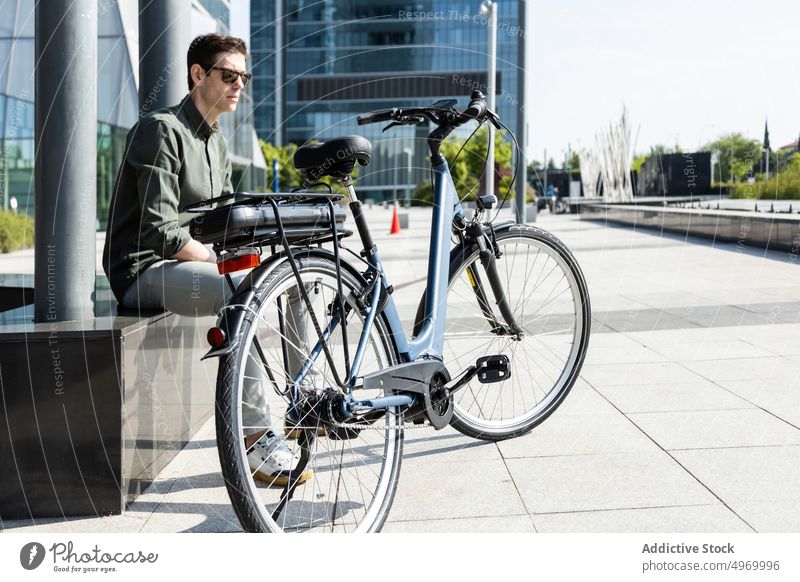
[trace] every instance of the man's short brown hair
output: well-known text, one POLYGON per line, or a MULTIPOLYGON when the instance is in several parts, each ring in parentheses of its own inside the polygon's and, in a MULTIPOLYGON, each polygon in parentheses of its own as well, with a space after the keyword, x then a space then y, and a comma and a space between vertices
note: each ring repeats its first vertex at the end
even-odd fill
POLYGON ((191 43, 187 53, 187 73, 189 90, 191 91, 194 86, 194 82, 191 76, 191 68, 193 64, 199 64, 204 70, 208 71, 215 63, 218 60, 220 53, 228 53, 233 52, 240 53, 246 56, 247 52, 245 42, 240 38, 229 36, 224 36, 214 33, 197 36, 191 43))

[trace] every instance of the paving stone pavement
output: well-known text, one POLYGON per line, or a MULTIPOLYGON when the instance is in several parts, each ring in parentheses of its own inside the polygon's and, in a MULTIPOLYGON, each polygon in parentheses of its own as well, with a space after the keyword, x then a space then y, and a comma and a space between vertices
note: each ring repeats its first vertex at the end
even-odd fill
MULTIPOLYGON (((562 237, 577 257, 588 280, 593 310, 593 332, 582 376, 559 411, 527 436, 497 444, 472 440, 450 429, 408 431, 399 487, 385 532, 800 532, 800 260, 789 254, 614 226, 544 213, 536 223, 562 237)), ((220 475, 212 418, 196 437, 122 516, 0 523, 0 528, 17 532, 240 532, 220 475)), ((388 273, 398 283, 395 298, 406 322, 412 319, 424 285, 429 210, 411 209, 410 229, 389 237, 390 210, 377 207, 367 212, 388 273)), ((0 259, 0 271, 30 264, 31 252, 0 259)))

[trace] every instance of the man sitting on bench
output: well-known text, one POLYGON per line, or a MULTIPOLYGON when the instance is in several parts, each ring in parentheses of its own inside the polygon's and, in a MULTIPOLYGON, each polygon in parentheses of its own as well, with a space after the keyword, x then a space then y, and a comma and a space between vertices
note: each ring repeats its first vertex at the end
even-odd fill
MULTIPOLYGON (((164 309, 180 315, 199 316, 218 315, 231 293, 225 278, 217 272, 215 252, 192 238, 187 228, 190 216, 179 211, 184 207, 232 191, 230 158, 217 122, 221 114, 235 110, 242 90, 251 77, 245 70, 246 45, 240 38, 208 34, 193 39, 187 54, 189 94, 177 105, 144 115, 128 133, 124 160, 120 168, 111 202, 102 264, 120 306, 136 309, 164 309)), ((253 378, 262 378, 258 357, 249 357, 245 376, 251 378, 244 383, 242 419, 244 426, 260 428, 244 437, 251 469, 256 477, 277 485, 283 485, 286 479, 278 474, 294 465, 292 450, 271 429, 271 421, 263 383, 253 378)), ((299 293, 289 297, 289 317, 298 322, 303 319, 299 293)), ((305 346, 304 338, 290 338, 290 343, 305 346)), ((238 284, 244 275, 240 274, 233 281, 238 284)))

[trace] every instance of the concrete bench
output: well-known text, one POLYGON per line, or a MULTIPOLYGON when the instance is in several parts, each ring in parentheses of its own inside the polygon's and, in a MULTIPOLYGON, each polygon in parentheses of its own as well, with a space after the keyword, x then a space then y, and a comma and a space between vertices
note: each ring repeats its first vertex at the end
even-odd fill
POLYGON ((95 316, 81 321, 33 324, 32 276, 14 279, 3 276, 0 285, 0 377, 0 518, 4 519, 119 514, 179 452, 213 412, 217 361, 199 361, 208 348, 204 337, 215 318, 186 318, 167 312, 133 312, 118 309, 104 277, 97 277, 95 316))
POLYGON ((694 208, 678 208, 670 206, 658 206, 641 204, 602 204, 586 205, 582 212, 582 219, 599 221, 674 233, 685 236, 696 236, 723 242, 745 245, 767 250, 784 251, 790 253, 790 257, 796 257, 800 249, 800 215, 731 210, 718 210, 694 208))

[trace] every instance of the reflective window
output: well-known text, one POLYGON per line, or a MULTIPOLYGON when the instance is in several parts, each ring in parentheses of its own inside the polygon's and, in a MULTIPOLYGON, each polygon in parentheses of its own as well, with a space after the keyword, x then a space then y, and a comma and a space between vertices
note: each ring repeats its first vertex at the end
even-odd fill
POLYGON ((34 101, 34 43, 33 39, 27 38, 19 38, 12 43, 10 56, 9 73, 6 88, 7 94, 25 100, 34 101))
POLYGON ((35 30, 35 4, 34 0, 19 0, 18 3, 19 9, 16 22, 16 35, 19 36, 33 38, 35 30))
POLYGON ((6 101, 5 124, 5 135, 6 139, 19 139, 24 138, 33 139, 35 132, 35 110, 33 102, 7 98, 6 101))
POLYGON ((10 53, 12 42, 11 40, 0 39, 0 93, 4 93, 11 64, 10 61, 10 53))
MULTIPOLYGON (((138 94, 132 73, 126 72, 122 80, 123 86, 119 94, 120 103, 119 103, 117 123, 122 128, 130 128, 138 119, 138 111, 139 105, 138 94)), ((131 71, 127 67, 125 71, 131 71)))
POLYGON ((117 120, 119 116, 121 75, 125 63, 123 53, 128 51, 121 36, 117 38, 98 38, 98 55, 102 55, 98 60, 98 76, 97 80, 98 92, 97 104, 99 121, 113 124, 117 124, 117 120))
POLYGON ((120 14, 115 2, 109 2, 106 0, 98 0, 98 10, 97 14, 98 36, 123 36, 123 31, 122 24, 120 18, 120 14))
POLYGON ((219 32, 219 28, 217 21, 212 17, 192 7, 191 14, 191 32, 192 38, 203 34, 210 33, 219 32))
MULTIPOLYGON (((16 14, 16 0, 6 0, 0 7, 3 11, 3 15, 0 19, 0 38, 4 38, 11 37, 16 14)), ((1 63, 5 61, 0 61, 1 63)))
POLYGON ((200 0, 200 4, 217 20, 223 23, 230 23, 230 9, 223 0, 200 0))

